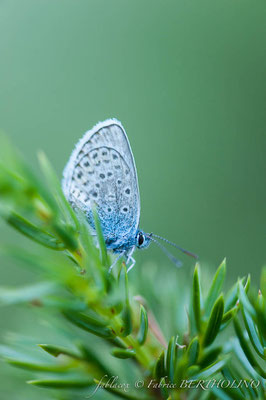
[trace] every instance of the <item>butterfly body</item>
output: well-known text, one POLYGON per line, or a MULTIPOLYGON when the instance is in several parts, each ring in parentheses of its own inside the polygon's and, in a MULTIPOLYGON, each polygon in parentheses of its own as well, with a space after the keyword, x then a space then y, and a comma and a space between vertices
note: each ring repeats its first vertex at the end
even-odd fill
POLYGON ((96 207, 107 249, 126 256, 128 261, 132 260, 132 254, 135 247, 142 248, 147 247, 150 241, 143 231, 139 230, 140 203, 137 174, 133 156, 126 133, 121 123, 115 119, 110 119, 98 124, 84 135, 77 144, 63 172, 62 188, 66 197, 74 209, 81 209, 85 214, 93 233, 95 229, 92 207, 96 207))

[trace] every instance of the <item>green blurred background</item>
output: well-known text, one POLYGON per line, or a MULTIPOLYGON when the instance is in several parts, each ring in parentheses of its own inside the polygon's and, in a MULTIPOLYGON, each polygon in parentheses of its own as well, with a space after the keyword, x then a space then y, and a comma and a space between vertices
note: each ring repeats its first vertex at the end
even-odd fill
MULTIPOLYGON (((39 148, 44 150, 60 175, 74 145, 84 132, 97 122, 114 116, 122 121, 128 134, 137 164, 142 204, 141 228, 160 234, 199 254, 202 263, 215 267, 227 256, 229 276, 232 280, 251 272, 253 281, 258 282, 261 268, 265 262, 266 187, 265 183, 266 111, 266 4, 264 0, 171 0, 0 0, 0 128, 9 135, 31 165, 37 166, 36 153, 39 148)), ((136 253, 137 263, 134 274, 151 259, 156 259, 166 271, 174 266, 152 245, 148 251, 136 253)), ((7 263, 1 273, 1 281, 10 284, 28 281, 25 272, 7 263)), ((22 238, 2 224, 0 234, 22 243, 22 238)), ((181 257, 185 264, 183 274, 192 269, 192 260, 181 257)))
MULTIPOLYGON (((31 164, 36 165, 36 151, 41 148, 45 151, 60 175, 74 145, 81 135, 98 121, 111 117, 119 118, 126 128, 134 153, 138 171, 142 204, 141 225, 144 229, 160 234, 199 254, 202 261, 217 265, 225 255, 233 277, 251 272, 257 277, 265 259, 266 186, 265 182, 266 112, 266 5, 265 1, 162 0, 129 1, 121 0, 23 0, 1 0, 0 5, 0 126, 12 139, 31 164)), ((138 256, 138 260, 161 254, 151 249, 138 256)))

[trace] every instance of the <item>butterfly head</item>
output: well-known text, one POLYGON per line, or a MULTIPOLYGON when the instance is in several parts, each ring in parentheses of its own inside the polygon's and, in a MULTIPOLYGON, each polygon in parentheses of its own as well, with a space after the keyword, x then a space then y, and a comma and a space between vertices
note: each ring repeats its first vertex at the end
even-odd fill
POLYGON ((137 231, 136 240, 136 247, 140 249, 143 249, 148 247, 151 241, 151 239, 148 234, 140 230, 137 231))

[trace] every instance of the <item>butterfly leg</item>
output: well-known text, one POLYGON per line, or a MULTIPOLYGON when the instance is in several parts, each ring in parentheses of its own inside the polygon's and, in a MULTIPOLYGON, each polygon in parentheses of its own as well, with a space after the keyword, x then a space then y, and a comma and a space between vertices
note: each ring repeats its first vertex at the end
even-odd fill
POLYGON ((119 254, 118 256, 109 268, 108 272, 110 273, 112 269, 118 261, 118 260, 124 256, 125 255, 125 251, 124 251, 120 253, 119 254))
POLYGON ((127 257, 126 264, 127 266, 130 262, 131 260, 131 265, 128 267, 127 272, 129 272, 134 266, 136 262, 134 258, 133 259, 132 255, 135 249, 135 245, 126 255, 127 257))
POLYGON ((131 261, 132 262, 130 266, 128 267, 127 272, 128 273, 134 266, 136 262, 136 261, 131 255, 130 258, 129 257, 128 262, 131 261))

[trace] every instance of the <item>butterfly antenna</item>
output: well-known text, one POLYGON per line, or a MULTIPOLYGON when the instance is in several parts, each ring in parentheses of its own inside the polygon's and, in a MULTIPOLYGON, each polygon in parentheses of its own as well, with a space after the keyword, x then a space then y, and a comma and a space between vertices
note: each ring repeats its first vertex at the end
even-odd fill
POLYGON ((155 234, 151 233, 150 236, 155 237, 169 244, 178 249, 185 254, 194 258, 194 259, 198 259, 199 258, 198 255, 195 254, 189 251, 184 249, 172 242, 166 239, 165 238, 155 234))
POLYGON ((157 244, 157 245, 166 255, 178 268, 182 266, 182 262, 172 255, 163 245, 151 236, 148 236, 151 240, 152 241, 157 244))

